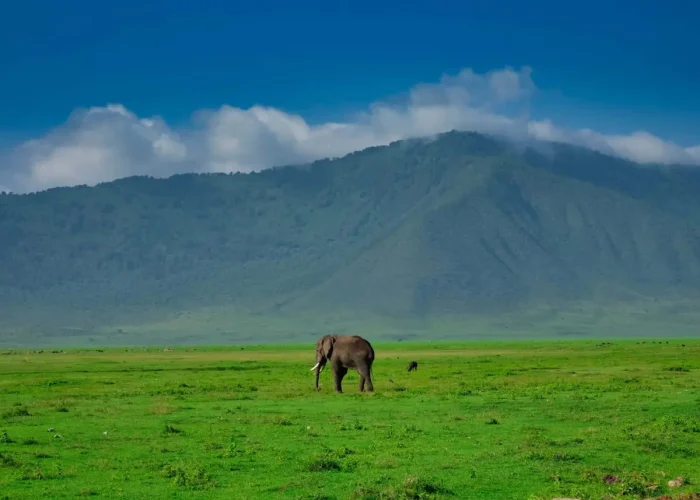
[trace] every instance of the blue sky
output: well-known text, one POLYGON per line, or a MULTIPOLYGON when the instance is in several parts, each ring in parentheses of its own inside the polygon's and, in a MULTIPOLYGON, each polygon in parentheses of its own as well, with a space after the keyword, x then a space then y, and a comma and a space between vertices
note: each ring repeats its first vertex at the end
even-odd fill
POLYGON ((376 101, 407 92, 417 84, 438 82, 442 74, 455 74, 467 67, 480 74, 502 68, 529 66, 538 91, 530 98, 528 108, 533 119, 547 119, 567 129, 589 128, 604 134, 625 134, 643 130, 684 147, 700 144, 700 68, 698 64, 700 7, 691 1, 661 2, 623 2, 591 0, 584 2, 410 2, 393 0, 382 2, 254 2, 249 4, 202 1, 147 2, 132 0, 108 3, 81 0, 60 2, 30 0, 7 4, 0 19, 0 149, 8 150, 31 138, 40 138, 63 124, 74 109, 117 103, 139 118, 160 115, 171 129, 190 125, 197 110, 227 105, 244 109, 259 104, 302 116, 310 125, 345 119, 376 101))

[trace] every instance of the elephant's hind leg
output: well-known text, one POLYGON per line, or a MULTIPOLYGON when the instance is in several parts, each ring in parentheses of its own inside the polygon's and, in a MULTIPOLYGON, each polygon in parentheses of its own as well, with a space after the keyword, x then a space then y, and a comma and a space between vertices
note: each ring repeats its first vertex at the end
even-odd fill
POLYGON ((364 391, 365 386, 366 384, 368 392, 373 392, 373 385, 371 377, 369 368, 365 365, 358 368, 358 372, 360 376, 360 391, 364 391))

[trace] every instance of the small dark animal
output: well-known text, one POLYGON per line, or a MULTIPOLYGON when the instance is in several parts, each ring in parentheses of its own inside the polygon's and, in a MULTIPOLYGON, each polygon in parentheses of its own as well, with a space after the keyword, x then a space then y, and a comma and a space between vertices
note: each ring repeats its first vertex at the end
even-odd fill
POLYGON ((415 361, 411 361, 408 366, 408 372, 413 371, 418 369, 418 363, 415 361))

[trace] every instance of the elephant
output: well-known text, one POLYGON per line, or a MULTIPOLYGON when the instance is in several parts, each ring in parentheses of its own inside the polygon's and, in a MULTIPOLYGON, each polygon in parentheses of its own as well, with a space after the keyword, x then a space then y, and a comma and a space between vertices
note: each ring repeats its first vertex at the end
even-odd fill
POLYGON ((415 361, 411 361, 408 366, 408 371, 414 371, 418 369, 418 363, 415 361))
POLYGON ((350 368, 355 369, 360 376, 359 391, 364 392, 366 383, 369 393, 374 391, 371 377, 372 367, 375 357, 374 349, 366 339, 355 335, 325 335, 316 342, 316 363, 310 371, 315 371, 315 390, 319 392, 319 375, 329 360, 333 372, 335 389, 336 393, 342 393, 342 380, 350 368))

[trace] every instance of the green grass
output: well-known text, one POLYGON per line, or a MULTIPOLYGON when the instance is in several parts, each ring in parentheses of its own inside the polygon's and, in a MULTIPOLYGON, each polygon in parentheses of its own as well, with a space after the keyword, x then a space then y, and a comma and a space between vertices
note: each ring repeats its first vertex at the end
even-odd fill
POLYGON ((528 342, 376 344, 375 393, 358 394, 356 373, 347 375, 342 396, 332 392, 330 373, 322 373, 322 392, 313 392, 313 346, 194 347, 165 351, 161 348, 0 351, 0 498, 171 498, 468 498, 473 499, 640 498, 700 490, 700 340, 633 341, 528 342), (687 481, 681 488, 668 488, 668 481, 682 475, 687 481), (419 362, 419 371, 408 374, 405 367, 412 358, 419 362), (606 485, 605 475, 617 476, 618 481, 606 485))

